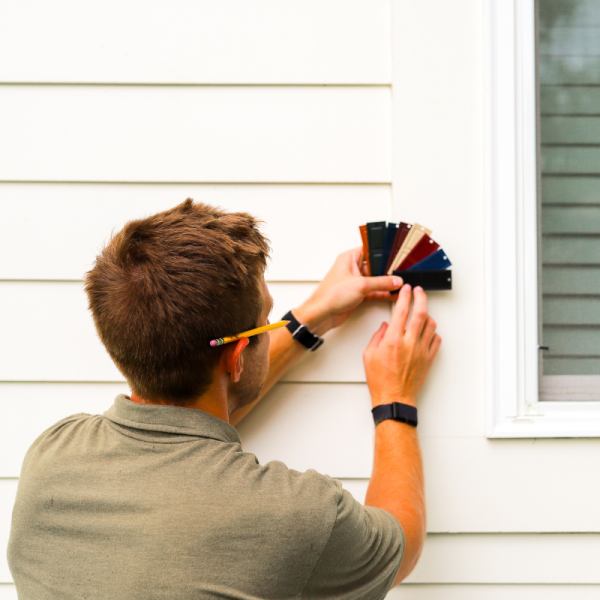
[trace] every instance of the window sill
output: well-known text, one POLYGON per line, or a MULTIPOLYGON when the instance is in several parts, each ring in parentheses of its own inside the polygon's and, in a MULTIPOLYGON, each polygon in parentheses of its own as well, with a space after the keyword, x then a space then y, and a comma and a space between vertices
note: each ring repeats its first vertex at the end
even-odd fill
POLYGON ((524 415, 519 417, 505 417, 489 429, 487 438, 595 438, 600 437, 600 402, 574 402, 541 402, 527 405, 527 409, 524 415))

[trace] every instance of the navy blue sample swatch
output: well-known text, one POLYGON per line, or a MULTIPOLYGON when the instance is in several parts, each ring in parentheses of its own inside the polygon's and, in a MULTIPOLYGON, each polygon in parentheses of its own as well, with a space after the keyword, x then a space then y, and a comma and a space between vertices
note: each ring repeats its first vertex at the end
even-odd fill
POLYGON ((416 270, 442 270, 452 265, 445 252, 441 248, 430 255, 408 268, 407 271, 416 270))
POLYGON ((384 243, 384 246, 380 271, 377 275, 384 276, 389 257, 391 252, 398 227, 398 225, 394 223, 389 223, 387 226, 384 243))

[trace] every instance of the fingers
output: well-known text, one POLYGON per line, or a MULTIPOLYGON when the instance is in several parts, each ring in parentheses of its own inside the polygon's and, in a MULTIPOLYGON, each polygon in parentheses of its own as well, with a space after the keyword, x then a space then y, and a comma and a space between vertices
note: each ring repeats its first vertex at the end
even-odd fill
POLYGON ((366 295, 373 292, 387 292, 399 288, 402 284, 402 279, 395 276, 376 276, 374 277, 366 277, 361 281, 363 293, 366 295))
POLYGON ((370 342, 365 350, 365 354, 369 353, 372 350, 377 347, 383 338, 388 327, 388 324, 385 322, 383 322, 380 327, 375 333, 372 337, 370 342))
POLYGON ((338 258, 346 257, 350 257, 350 260, 360 266, 361 263, 366 260, 365 258, 363 245, 352 248, 339 255, 338 258))
POLYGON ((410 285, 403 285, 398 295, 398 298, 394 306, 388 330, 388 335, 395 337, 403 336, 408 318, 411 296, 411 289, 410 285))
POLYGON ((363 275, 363 269, 366 264, 366 260, 364 254, 364 250, 362 246, 359 246, 348 251, 339 256, 348 255, 350 258, 350 267, 353 274, 358 275, 363 275))
POLYGON ((435 333, 436 328, 437 324, 436 323, 431 316, 428 315, 425 321, 422 334, 422 340, 426 347, 430 347, 429 346, 435 333))
POLYGON ((430 356, 433 359, 437 353, 438 350, 441 344, 441 337, 437 334, 435 334, 431 342, 431 344, 429 348, 430 356))
POLYGON ((396 301, 398 295, 393 295, 388 292, 370 292, 364 299, 365 301, 384 300, 388 302, 392 301, 396 301))
POLYGON ((421 337, 427 316, 427 298, 425 293, 422 288, 417 286, 414 291, 414 301, 412 311, 411 320, 406 333, 415 339, 421 337))

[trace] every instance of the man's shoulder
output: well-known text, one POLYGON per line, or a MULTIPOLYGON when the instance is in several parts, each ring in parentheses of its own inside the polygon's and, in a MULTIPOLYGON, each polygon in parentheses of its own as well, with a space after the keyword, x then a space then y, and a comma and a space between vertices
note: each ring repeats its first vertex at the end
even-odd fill
POLYGON ((76 413, 63 418, 58 421, 46 429, 44 433, 57 430, 68 424, 89 419, 100 416, 87 413, 76 413))
POLYGON ((47 438, 57 434, 62 430, 69 427, 75 426, 91 419, 97 418, 101 415, 94 415, 86 413, 77 413, 63 418, 52 425, 42 432, 35 441, 33 445, 47 438))
POLYGON ((40 433, 31 445, 28 450, 25 457, 25 464, 31 455, 45 445, 53 442, 56 438, 67 434, 67 430, 82 425, 92 419, 96 419, 101 418, 100 415, 94 415, 86 413, 76 413, 58 421, 40 433))

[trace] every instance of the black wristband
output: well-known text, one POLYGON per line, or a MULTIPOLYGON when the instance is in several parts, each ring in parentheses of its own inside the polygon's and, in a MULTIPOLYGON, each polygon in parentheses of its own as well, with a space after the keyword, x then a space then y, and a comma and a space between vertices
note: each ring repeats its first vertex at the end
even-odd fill
POLYGON ((394 402, 395 403, 381 405, 374 407, 372 410, 375 425, 379 424, 382 420, 391 419, 396 420, 407 424, 416 427, 418 422, 417 419, 417 411, 416 407, 402 403, 394 402))
POLYGON ((281 320, 287 320, 291 321, 285 326, 292 334, 293 339, 298 341, 310 351, 314 351, 322 345, 324 341, 321 337, 315 335, 308 330, 305 325, 299 323, 290 310, 283 316, 281 320))

